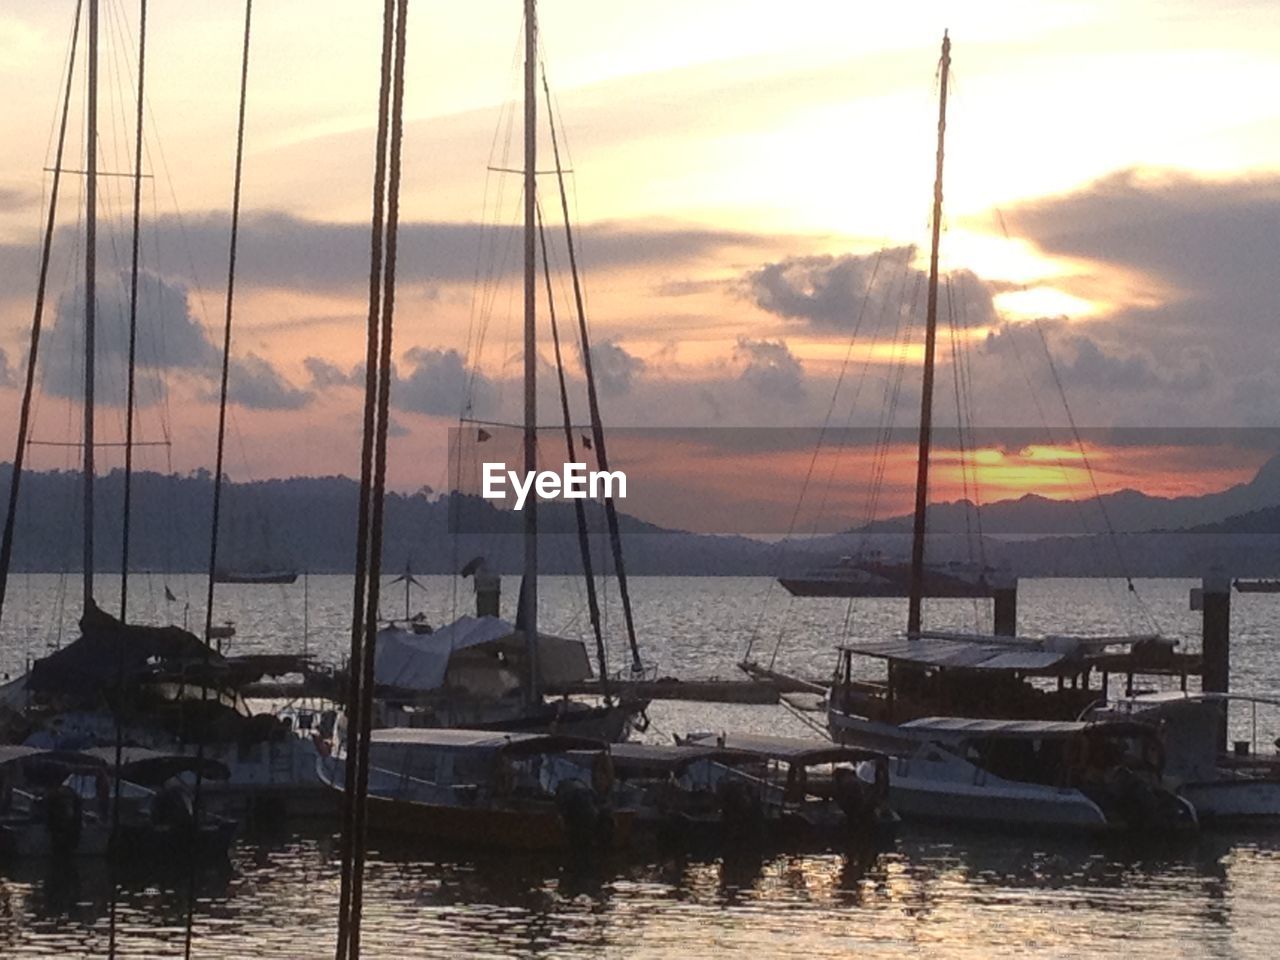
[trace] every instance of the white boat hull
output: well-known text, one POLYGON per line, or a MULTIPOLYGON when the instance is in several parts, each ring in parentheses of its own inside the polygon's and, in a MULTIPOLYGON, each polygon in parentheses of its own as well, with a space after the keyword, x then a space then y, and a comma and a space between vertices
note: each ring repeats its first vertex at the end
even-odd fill
POLYGON ((927 746, 915 755, 892 760, 889 769, 889 799, 891 808, 903 818, 909 820, 984 825, 1014 826, 1025 829, 1068 829, 1092 832, 1109 830, 1111 825, 1102 809, 1079 790, 1003 780, 944 750, 927 746))
POLYGON ((1280 820, 1280 780, 1240 778, 1184 783, 1178 793, 1193 805, 1202 821, 1280 820))

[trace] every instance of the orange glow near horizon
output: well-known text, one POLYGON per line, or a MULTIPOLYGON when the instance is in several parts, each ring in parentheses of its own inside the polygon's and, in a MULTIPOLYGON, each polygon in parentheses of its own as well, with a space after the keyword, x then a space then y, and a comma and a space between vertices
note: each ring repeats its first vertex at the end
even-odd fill
MULTIPOLYGON (((878 493, 871 489, 878 461, 873 445, 824 448, 815 457, 812 449, 769 449, 768 436, 758 450, 738 446, 744 434, 651 433, 642 431, 621 431, 610 442, 612 467, 627 470, 630 487, 626 512, 664 526, 708 532, 829 532, 911 512, 916 466, 914 443, 895 443, 885 456, 878 493), (760 530, 744 531, 744 516, 761 525, 760 530)), ((1250 480, 1266 455, 1261 452, 1224 447, 1113 446, 1032 444, 1016 451, 989 445, 962 453, 955 447, 935 447, 931 473, 931 503, 972 499, 983 505, 1033 495, 1056 500, 1087 500, 1102 495, 1133 488, 1151 496, 1174 497, 1214 492, 1250 480)))

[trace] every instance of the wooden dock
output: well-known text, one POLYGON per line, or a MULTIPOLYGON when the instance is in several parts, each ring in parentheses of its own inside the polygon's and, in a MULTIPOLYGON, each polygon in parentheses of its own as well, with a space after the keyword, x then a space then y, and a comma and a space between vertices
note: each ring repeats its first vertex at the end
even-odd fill
MULTIPOLYGON (((646 699, 722 703, 755 704, 777 704, 782 693, 810 692, 817 686, 803 682, 803 686, 766 680, 713 678, 684 680, 673 677, 664 677, 653 680, 626 681, 612 680, 609 684, 610 693, 625 693, 646 699)), ((314 673, 306 676, 302 682, 282 683, 263 682, 254 684, 245 690, 245 695, 253 698, 287 699, 320 698, 340 702, 345 694, 344 677, 331 674, 314 673)), ((552 696, 569 695, 603 696, 603 689, 599 680, 594 678, 570 684, 550 687, 545 692, 552 696)))

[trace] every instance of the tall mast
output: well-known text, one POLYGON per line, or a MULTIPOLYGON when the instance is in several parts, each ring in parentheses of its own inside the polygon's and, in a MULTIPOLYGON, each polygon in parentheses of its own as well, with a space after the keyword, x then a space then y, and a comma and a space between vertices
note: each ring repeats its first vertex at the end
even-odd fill
POLYGON ((93 607, 94 557, 94 500, 95 448, 94 425, 95 416, 96 250, 96 231, 98 56, 98 0, 90 0, 88 27, 88 97, 86 113, 86 243, 85 266, 85 355, 83 409, 84 424, 83 429, 83 609, 87 612, 93 607))
POLYGON ((122 622, 127 621, 132 495, 133 453, 136 388, 136 362, 139 248, 140 240, 140 217, 143 147, 147 10, 147 0, 141 0, 139 21, 137 107, 135 126, 134 182, 128 347, 125 456, 123 503, 120 618, 122 622))
POLYGON ((939 247, 943 192, 943 173, 947 94, 950 59, 950 40, 945 30, 941 53, 939 109, 929 281, 928 285, 924 366, 923 370, 920 424, 907 631, 908 637, 918 636, 921 626, 921 609, 923 590, 923 573, 934 379, 937 316, 939 247))
MULTIPOLYGON (((524 114, 525 153, 524 158, 524 430, 523 440, 525 476, 530 477, 537 471, 536 332, 536 65, 537 29, 535 0, 524 0, 525 37, 524 114)), ((535 495, 526 502, 524 510, 524 573, 520 599, 522 606, 520 619, 525 633, 529 673, 528 694, 531 701, 540 698, 540 678, 537 657, 537 500, 535 495)))

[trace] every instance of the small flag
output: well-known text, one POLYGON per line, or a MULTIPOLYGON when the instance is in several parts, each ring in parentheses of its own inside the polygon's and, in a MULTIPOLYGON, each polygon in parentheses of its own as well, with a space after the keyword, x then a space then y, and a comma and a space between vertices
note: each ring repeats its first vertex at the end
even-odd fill
POLYGON ((583 433, 582 438, 582 442, 585 448, 589 450, 593 449, 592 442, 589 436, 583 433))
POLYGON ((177 598, 172 592, 166 584, 164 590, 165 597, 166 601, 171 602, 176 602, 177 598))
POLYGON ((491 434, 482 428, 477 429, 477 442, 485 442, 491 438, 491 434))

